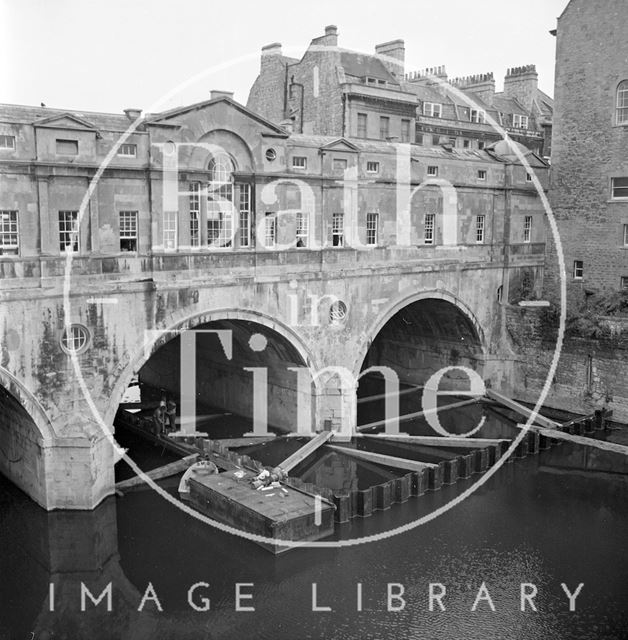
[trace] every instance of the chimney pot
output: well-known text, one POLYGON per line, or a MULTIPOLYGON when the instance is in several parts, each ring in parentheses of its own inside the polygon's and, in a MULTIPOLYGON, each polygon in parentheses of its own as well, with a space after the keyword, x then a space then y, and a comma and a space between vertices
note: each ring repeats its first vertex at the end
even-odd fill
POLYGON ((215 99, 219 98, 224 97, 231 99, 233 99, 233 97, 234 93, 229 91, 219 90, 211 90, 210 93, 210 99, 215 99))
POLYGON ((325 27, 325 35, 337 35, 337 26, 335 25, 329 25, 325 27))
POLYGON ((269 44, 262 47, 262 55, 281 55, 282 51, 282 45, 278 41, 273 43, 269 44))
POLYGON ((140 117, 142 112, 142 110, 141 109, 133 108, 128 108, 123 110, 126 116, 129 120, 133 121, 140 117))

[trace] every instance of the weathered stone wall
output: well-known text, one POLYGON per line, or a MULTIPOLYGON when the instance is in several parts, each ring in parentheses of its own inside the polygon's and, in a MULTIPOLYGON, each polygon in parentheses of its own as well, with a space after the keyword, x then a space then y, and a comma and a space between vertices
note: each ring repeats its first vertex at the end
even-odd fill
POLYGON ((14 483, 40 505, 45 505, 47 501, 47 483, 44 475, 46 471, 45 461, 42 451, 43 445, 41 436, 34 421, 16 399, 0 386, 0 473, 12 479, 14 483))
MULTIPOLYGON (((605 328, 597 339, 579 335, 578 323, 569 322, 556 374, 552 377, 547 398, 544 403, 549 406, 578 413, 590 413, 605 406, 613 411, 613 419, 624 423, 628 421, 628 323, 615 319, 607 319, 600 324, 605 328)), ((548 376, 556 345, 557 329, 556 317, 545 310, 510 308, 507 315, 507 327, 519 356, 515 370, 514 384, 512 392, 515 398, 536 403, 548 376)))

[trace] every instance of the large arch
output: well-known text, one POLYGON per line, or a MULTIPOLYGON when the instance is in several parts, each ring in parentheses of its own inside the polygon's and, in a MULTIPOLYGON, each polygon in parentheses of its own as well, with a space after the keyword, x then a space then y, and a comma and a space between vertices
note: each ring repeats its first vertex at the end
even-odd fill
POLYGON ((355 377, 359 374, 366 356, 374 340, 383 328, 394 316, 405 308, 417 302, 431 299, 442 300, 451 304, 459 310, 468 320, 472 325, 477 335, 482 354, 486 355, 486 344, 484 330, 472 310, 458 297, 443 289, 436 289, 418 292, 405 292, 387 303, 374 322, 364 331, 364 341, 362 347, 358 352, 353 364, 353 370, 355 377))
MULTIPOLYGON (((358 401, 358 425, 377 423, 392 411, 406 417, 423 411, 423 389, 436 374, 440 374, 438 386, 440 391, 455 395, 466 395, 470 388, 470 377, 483 376, 486 351, 483 330, 474 314, 465 303, 455 296, 443 290, 404 293, 390 302, 369 329, 356 366, 360 367, 361 377, 357 391, 358 401), (400 385, 398 398, 392 393, 388 381, 391 377, 400 385)), ((448 431, 455 432, 459 425, 468 422, 467 409, 460 412, 448 412, 444 419, 448 431)), ((419 418, 410 421, 413 430, 426 427, 419 418)), ((447 404, 444 398, 438 404, 447 404)))
POLYGON ((164 323, 164 329, 155 330, 151 338, 147 340, 138 348, 130 361, 120 373, 110 396, 111 401, 103 417, 105 426, 112 430, 115 414, 127 387, 140 370, 159 349, 177 337, 180 332, 197 328, 219 322, 235 321, 246 322, 261 326, 273 332, 289 343, 309 370, 317 393, 319 393, 322 384, 315 374, 321 368, 318 360, 303 338, 291 327, 259 311, 235 308, 222 308, 195 313, 182 318, 172 314, 164 323))

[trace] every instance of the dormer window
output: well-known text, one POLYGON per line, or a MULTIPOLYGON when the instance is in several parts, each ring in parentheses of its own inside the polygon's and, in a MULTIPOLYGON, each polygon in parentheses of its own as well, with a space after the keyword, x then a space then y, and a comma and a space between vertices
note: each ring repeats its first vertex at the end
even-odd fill
POLYGON ((16 144, 15 136, 9 135, 0 135, 0 149, 6 149, 15 150, 16 144))
POLYGON ((423 115, 430 117, 441 118, 442 116, 442 105, 438 103, 424 102, 423 105, 423 115))
POLYGON ((118 149, 117 155, 124 157, 137 157, 137 144, 125 143, 120 145, 118 149))
POLYGON ((528 129, 529 120, 528 116, 517 114, 513 114, 513 128, 524 129, 528 129))
POLYGON ((473 123, 484 124, 486 121, 486 114, 484 110, 475 109, 471 109, 470 114, 470 121, 473 123))

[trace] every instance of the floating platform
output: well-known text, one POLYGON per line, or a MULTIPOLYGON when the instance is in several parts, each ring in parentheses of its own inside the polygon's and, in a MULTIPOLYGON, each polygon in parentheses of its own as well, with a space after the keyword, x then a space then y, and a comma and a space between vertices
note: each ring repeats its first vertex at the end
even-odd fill
MULTIPOLYGON (((334 533, 334 505, 324 498, 312 495, 290 486, 271 487, 256 491, 249 483, 256 475, 248 470, 231 471, 207 476, 191 478, 189 482, 190 494, 189 501, 194 508, 211 518, 240 530, 280 541, 285 540, 302 542, 315 541, 334 533)), ((277 555, 295 547, 270 542, 258 544, 277 555)))

